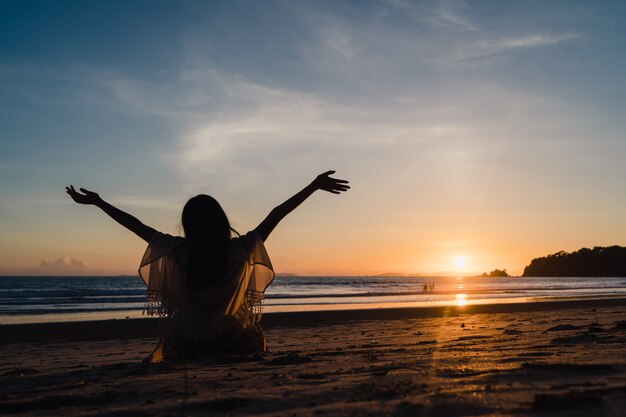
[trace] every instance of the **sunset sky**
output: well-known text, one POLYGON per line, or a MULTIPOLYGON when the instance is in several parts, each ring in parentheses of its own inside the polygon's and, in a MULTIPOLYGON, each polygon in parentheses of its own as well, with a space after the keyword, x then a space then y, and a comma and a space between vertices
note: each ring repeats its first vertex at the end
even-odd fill
POLYGON ((105 199, 164 233, 178 234, 180 213, 187 198, 199 193, 211 194, 221 202, 235 228, 243 233, 255 227, 270 210, 328 168, 350 181, 353 189, 345 195, 316 194, 276 229, 266 243, 277 273, 348 275, 387 273, 470 274, 502 268, 519 275, 532 258, 585 246, 626 245, 626 2, 374 1, 209 1, 1 1, 0 6, 0 275, 95 274, 134 274, 146 244, 94 208, 74 204, 63 191, 68 184, 95 190, 105 199))

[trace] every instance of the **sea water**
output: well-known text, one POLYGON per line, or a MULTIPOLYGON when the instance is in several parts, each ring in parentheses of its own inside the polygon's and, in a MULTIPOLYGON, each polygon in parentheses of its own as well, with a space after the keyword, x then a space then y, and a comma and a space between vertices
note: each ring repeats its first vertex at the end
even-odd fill
MULTIPOLYGON (((525 302, 562 298, 616 297, 626 296, 626 278, 569 277, 549 278, 534 278, 516 277, 502 278, 480 277, 452 277, 324 276, 288 277, 278 276, 267 290, 264 303, 266 311, 291 311, 404 306, 438 306, 486 303, 525 302)), ((87 277, 0 277, 0 324, 133 317, 141 317, 145 304, 146 290, 142 280, 136 276, 91 276, 87 277)))

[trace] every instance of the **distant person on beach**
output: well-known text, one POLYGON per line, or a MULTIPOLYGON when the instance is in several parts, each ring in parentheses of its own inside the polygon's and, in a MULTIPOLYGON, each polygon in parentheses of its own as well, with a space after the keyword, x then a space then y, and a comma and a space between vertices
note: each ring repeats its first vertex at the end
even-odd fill
POLYGON ((104 201, 97 193, 81 188, 79 192, 71 185, 65 190, 76 203, 97 206, 117 222, 149 243, 140 264, 139 273, 148 288, 147 314, 169 318, 163 337, 149 358, 149 362, 159 362, 165 359, 195 358, 222 353, 248 353, 266 351, 266 342, 260 325, 262 296, 274 277, 274 271, 263 243, 280 221, 316 191, 320 189, 337 195, 350 189, 347 181, 329 177, 336 171, 328 171, 316 177, 309 185, 277 207, 253 230, 243 236, 232 237, 232 228, 221 206, 214 198, 203 194, 193 197, 185 204, 182 215, 183 238, 162 233, 144 224, 136 218, 104 201))

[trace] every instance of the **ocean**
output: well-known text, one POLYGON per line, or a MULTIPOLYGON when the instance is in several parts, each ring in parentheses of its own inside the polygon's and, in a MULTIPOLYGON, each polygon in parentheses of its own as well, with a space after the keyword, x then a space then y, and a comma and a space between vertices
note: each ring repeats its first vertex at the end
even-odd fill
MULTIPOLYGON (((339 277, 319 276, 288 277, 278 276, 266 292, 265 311, 291 311, 404 306, 436 306, 540 301, 557 298, 578 298, 626 296, 626 278, 582 278, 578 277, 538 278, 432 277, 343 276, 339 277)), ((90 277, 0 277, 0 324, 138 317, 142 316, 146 292, 143 282, 138 276, 96 276, 90 277)))

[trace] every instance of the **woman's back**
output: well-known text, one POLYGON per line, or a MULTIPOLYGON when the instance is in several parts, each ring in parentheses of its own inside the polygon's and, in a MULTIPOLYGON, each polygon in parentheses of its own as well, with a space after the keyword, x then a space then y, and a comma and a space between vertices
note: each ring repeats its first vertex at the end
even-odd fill
POLYGON ((189 285, 188 268, 188 243, 185 239, 157 232, 150 242, 142 260, 139 271, 148 288, 147 314, 165 317, 165 347, 168 353, 186 357, 195 357, 204 354, 229 352, 240 353, 247 351, 265 351, 265 344, 259 324, 261 316, 261 305, 263 293, 274 277, 271 262, 260 237, 254 232, 230 240, 229 258, 219 276, 209 262, 203 266, 207 278, 202 288, 195 288, 189 285))

